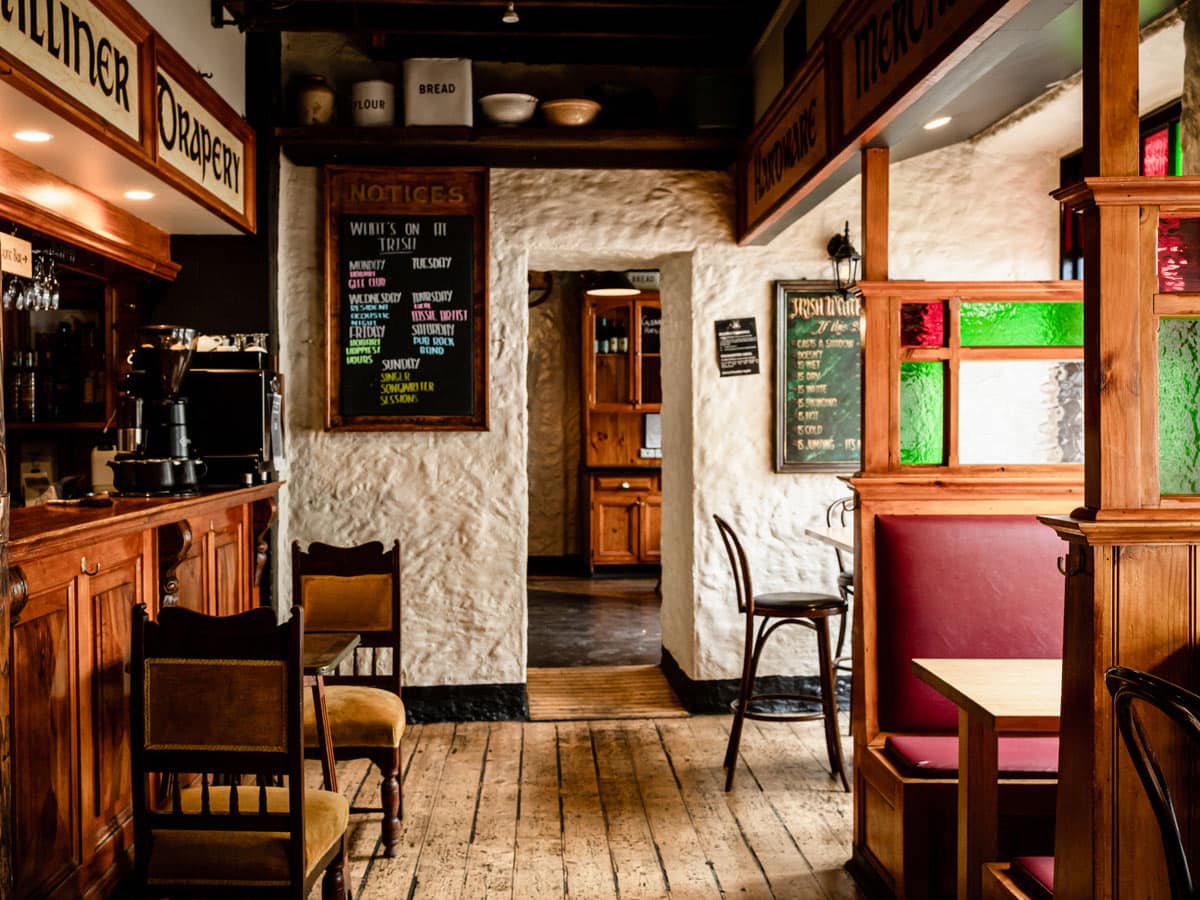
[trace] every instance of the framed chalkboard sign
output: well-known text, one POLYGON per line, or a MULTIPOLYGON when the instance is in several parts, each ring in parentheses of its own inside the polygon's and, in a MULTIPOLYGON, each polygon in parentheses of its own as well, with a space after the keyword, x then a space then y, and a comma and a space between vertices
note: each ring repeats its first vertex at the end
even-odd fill
POLYGON ((828 472, 851 473, 860 468, 861 416, 861 301, 856 294, 843 295, 830 282, 806 281, 776 282, 776 377, 775 424, 776 472, 828 472))
POLYGON ((487 170, 478 168, 410 169, 329 166, 325 168, 326 390, 326 430, 486 430, 488 426, 487 335, 487 170))

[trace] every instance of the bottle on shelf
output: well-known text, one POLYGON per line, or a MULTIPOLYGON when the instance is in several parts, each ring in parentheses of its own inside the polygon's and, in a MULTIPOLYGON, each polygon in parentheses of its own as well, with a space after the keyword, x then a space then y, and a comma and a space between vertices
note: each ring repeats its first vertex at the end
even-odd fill
POLYGON ((605 318, 599 318, 597 324, 597 331, 596 331, 598 343, 597 352, 602 354, 610 352, 610 330, 608 322, 605 318))
POLYGON ((18 406, 18 419, 25 421, 32 422, 37 420, 38 372, 36 351, 28 350, 21 354, 22 360, 22 366, 20 400, 18 406))
POLYGON ((627 331, 623 320, 616 320, 615 329, 616 334, 614 352, 623 353, 627 352, 628 348, 628 344, 627 331))
POLYGON ((23 391, 24 372, 23 363, 23 354, 19 351, 14 351, 10 355, 6 368, 5 401, 6 412, 9 419, 16 420, 21 419, 21 399, 23 391))

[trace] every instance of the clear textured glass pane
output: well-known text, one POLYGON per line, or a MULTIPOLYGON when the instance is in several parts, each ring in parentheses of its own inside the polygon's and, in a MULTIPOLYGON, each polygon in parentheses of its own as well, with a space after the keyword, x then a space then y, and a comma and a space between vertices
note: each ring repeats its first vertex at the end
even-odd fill
POLYGON ((1157 247, 1159 288, 1160 292, 1200 292, 1200 218, 1163 217, 1159 219, 1157 247))
POLYGON ((901 362, 900 421, 900 455, 902 464, 942 464, 944 460, 943 436, 944 432, 944 364, 940 362, 901 362))
POLYGON ((1046 302, 1012 303, 962 303, 960 310, 961 345, 966 346, 1081 346, 1083 342, 1083 303, 1050 303, 1046 302))
POLYGON ((1200 346, 1200 319, 1162 319, 1159 325, 1159 471, 1160 491, 1164 494, 1200 494, 1200 346))
POLYGON ((1082 462, 1083 400, 1082 360, 1006 360, 1001 361, 962 361, 959 370, 959 460, 961 464, 1049 464, 1082 462))
POLYGON ((907 347, 944 347, 946 342, 945 327, 945 304, 941 302, 934 303, 914 303, 902 304, 900 308, 901 345, 907 347))

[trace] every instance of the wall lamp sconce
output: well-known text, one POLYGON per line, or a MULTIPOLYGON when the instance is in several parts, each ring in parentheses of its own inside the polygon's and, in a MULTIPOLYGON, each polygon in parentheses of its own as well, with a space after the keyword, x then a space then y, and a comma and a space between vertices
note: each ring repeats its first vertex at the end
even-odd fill
POLYGON ((835 233, 829 240, 827 244, 827 252, 832 264, 835 284, 839 291, 845 292, 856 282, 858 267, 861 257, 850 241, 849 232, 849 225, 847 220, 843 234, 835 233))
POLYGON ((515 8, 514 0, 509 0, 506 9, 502 16, 501 21, 505 24, 516 24, 520 21, 519 16, 515 8))

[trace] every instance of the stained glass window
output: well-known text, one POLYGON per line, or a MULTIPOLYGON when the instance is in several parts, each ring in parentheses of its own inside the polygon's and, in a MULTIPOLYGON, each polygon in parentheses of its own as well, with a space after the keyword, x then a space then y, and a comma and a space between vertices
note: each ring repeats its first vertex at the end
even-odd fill
POLYGON ((1159 480, 1161 494, 1200 494, 1200 319, 1162 319, 1159 323, 1159 480))
POLYGON ((962 304, 960 312, 961 345, 985 347, 1024 346, 1078 346, 1083 344, 1083 303, 1030 302, 1026 303, 972 302, 962 304))
POLYGON ((1159 290, 1165 293, 1200 291, 1200 218, 1161 217, 1158 224, 1157 255, 1159 290))
POLYGON ((944 409, 944 364, 940 362, 902 362, 901 367, 900 414, 900 456, 902 464, 942 464, 944 460, 943 431, 944 409))
POLYGON ((942 347, 946 344, 945 305, 942 301, 933 303, 912 303, 902 304, 900 309, 901 319, 901 346, 910 347, 942 347))

